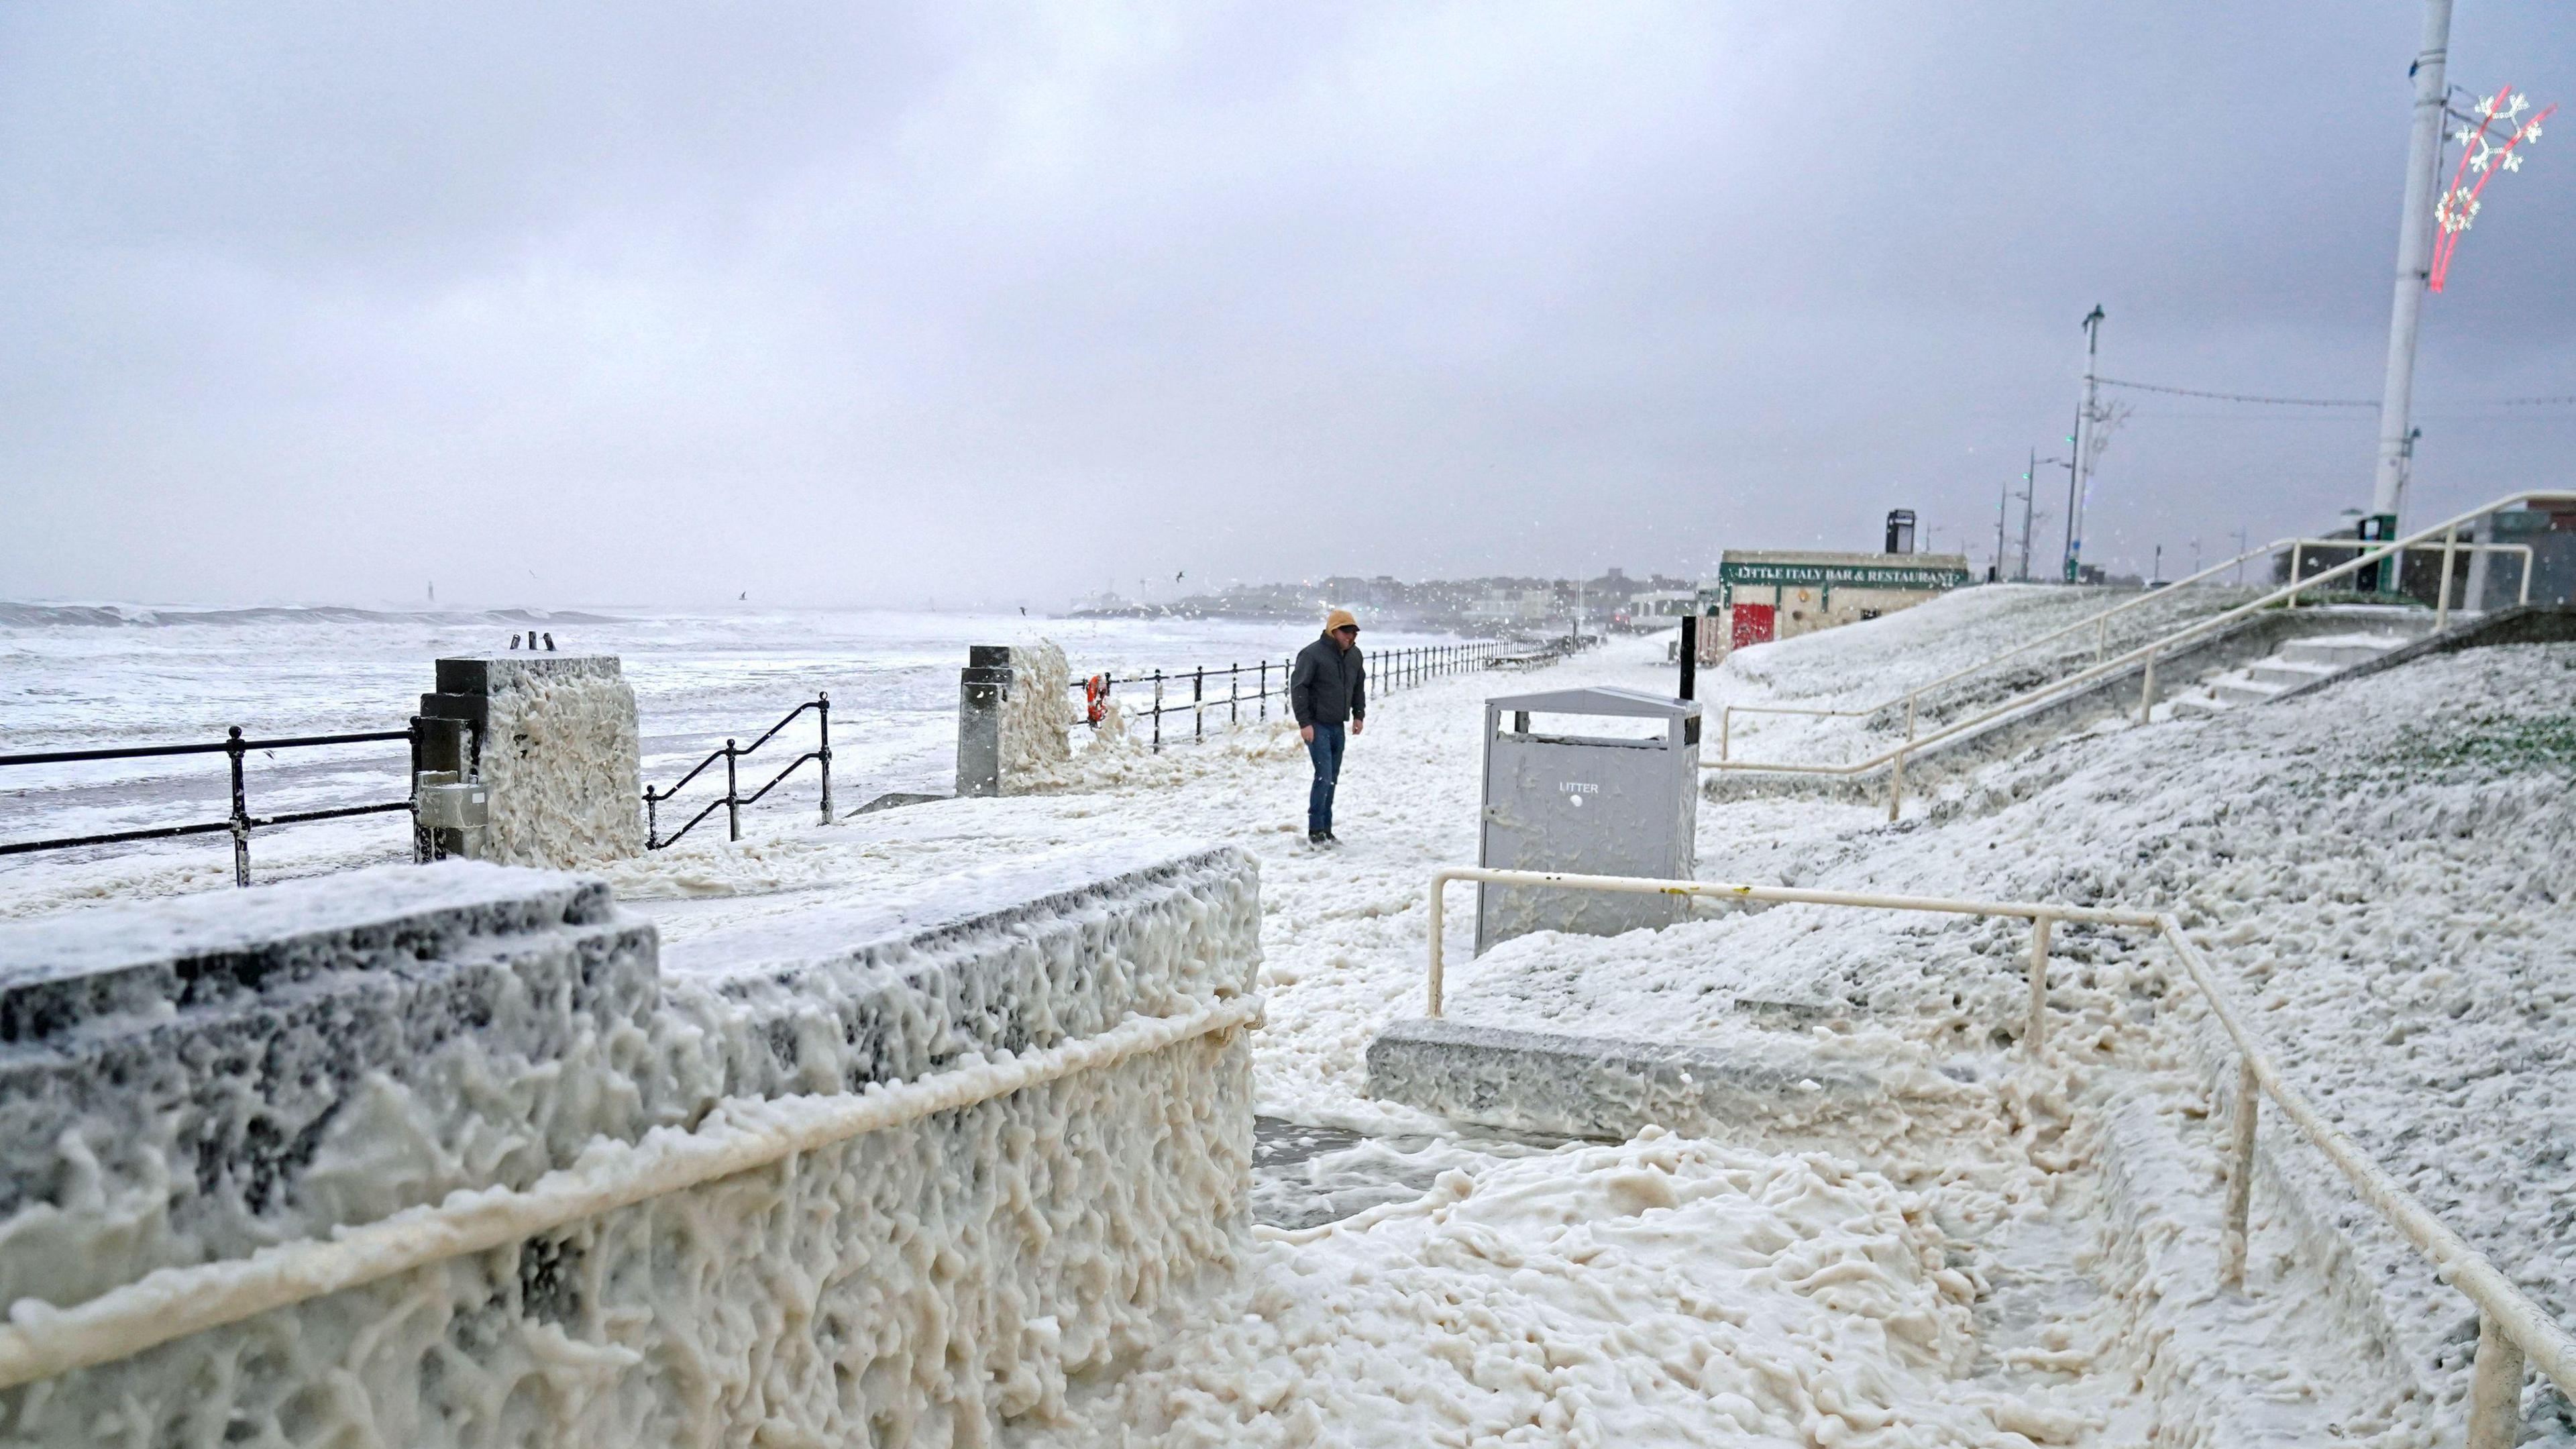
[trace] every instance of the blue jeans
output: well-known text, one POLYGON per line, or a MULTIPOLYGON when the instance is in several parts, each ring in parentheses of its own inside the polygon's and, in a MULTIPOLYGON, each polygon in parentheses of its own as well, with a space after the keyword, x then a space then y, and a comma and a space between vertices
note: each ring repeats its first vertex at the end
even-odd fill
POLYGON ((1314 735, 1308 746, 1315 773, 1310 792, 1309 815, 1309 832, 1329 834, 1332 829, 1332 806, 1338 774, 1344 750, 1346 726, 1339 724, 1319 724, 1313 725, 1314 735))

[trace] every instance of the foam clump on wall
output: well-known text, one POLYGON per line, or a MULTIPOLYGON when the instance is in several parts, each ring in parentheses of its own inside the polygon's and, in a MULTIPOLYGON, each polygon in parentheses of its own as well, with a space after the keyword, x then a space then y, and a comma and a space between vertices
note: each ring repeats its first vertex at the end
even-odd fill
POLYGON ((492 791, 484 856, 499 863, 561 868, 632 857, 642 851, 644 832, 640 795, 640 749, 634 692, 612 658, 592 662, 606 667, 576 672, 495 667, 480 765, 482 778, 492 791))

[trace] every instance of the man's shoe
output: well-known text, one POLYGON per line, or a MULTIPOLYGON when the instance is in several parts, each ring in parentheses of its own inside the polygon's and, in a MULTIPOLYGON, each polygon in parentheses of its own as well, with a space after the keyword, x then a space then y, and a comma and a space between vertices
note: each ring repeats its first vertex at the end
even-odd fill
POLYGON ((1330 832, 1322 831, 1310 831, 1308 838, 1311 845, 1320 846, 1338 846, 1340 842, 1330 832))

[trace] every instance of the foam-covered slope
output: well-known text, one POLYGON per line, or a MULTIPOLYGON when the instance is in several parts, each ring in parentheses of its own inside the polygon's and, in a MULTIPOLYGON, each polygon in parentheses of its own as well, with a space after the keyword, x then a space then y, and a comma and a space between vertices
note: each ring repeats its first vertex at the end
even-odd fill
MULTIPOLYGON (((1750 803, 1713 808, 1701 875, 1855 889, 2173 908, 2193 927, 2291 1078, 2407 1186, 2566 1322, 2576 1325, 2576 1162, 2563 1147, 2576 1139, 2575 901, 2567 888, 2576 848, 2576 645, 2529 645, 2466 651, 2207 721, 2107 726, 1954 781, 1923 817, 1890 828, 1851 812, 1750 803)), ((1937 1062, 2017 1029, 2027 931, 2016 925, 1786 906, 1722 917, 1612 944, 1540 936, 1514 942, 1451 974, 1450 1010, 1461 1019, 1718 1043, 1767 1025, 1775 1002, 1876 1056, 1937 1062)), ((2303 1202, 2258 1197, 2258 1218, 2280 1230, 2258 1250, 2257 1279, 2350 1242, 2404 1358, 2437 1398, 2465 1388, 2466 1350, 2455 1331, 2468 1311, 2318 1158, 2280 1133, 2270 1161, 2303 1202)), ((2060 1041, 2076 1062, 2118 1063, 2204 1092, 2233 1076, 2200 1010, 2160 953, 2134 933, 2062 930, 2052 982, 2060 1041)))
MULTIPOLYGON (((1733 652, 1705 682, 1702 694, 1715 705, 1784 704, 1841 709, 1871 706, 2029 643, 2138 597, 2126 590, 2004 584, 1959 590, 1877 619, 1733 652)), ((2112 657, 2255 596, 2249 589, 2197 586, 2151 597, 2110 618, 2102 629, 2082 629, 2024 652, 1924 699, 1919 712, 1923 729, 1973 713, 2094 663, 2099 643, 2112 657)), ((1733 753, 1739 757, 1797 760, 1855 758, 1905 734, 1900 710, 1878 719, 1743 715, 1732 721, 1733 753)))

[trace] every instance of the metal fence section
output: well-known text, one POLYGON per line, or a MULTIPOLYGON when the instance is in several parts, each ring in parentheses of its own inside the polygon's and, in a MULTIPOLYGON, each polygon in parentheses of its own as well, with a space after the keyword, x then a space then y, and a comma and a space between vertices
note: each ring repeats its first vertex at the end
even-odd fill
POLYGON ((1428 905, 1427 1015, 1442 1015, 1444 887, 1455 881, 2013 918, 2030 920, 2029 999, 2024 1044, 2034 1056, 2044 1041, 2048 1010, 2047 975, 2052 928, 2059 921, 2151 929, 2171 948, 2237 1050, 2240 1062, 2230 1155, 2222 1278, 2241 1289, 2246 1258, 2258 1104, 2267 1095, 2300 1133, 2342 1172, 2361 1199, 2401 1232, 2442 1278, 2471 1298, 2480 1314, 2466 1442, 2475 1449, 2512 1444, 2521 1423, 2520 1392, 2528 1363, 2576 1400, 2576 1337, 2369 1158, 2360 1145, 2321 1115, 2281 1074, 2245 1025, 2176 915, 2171 913, 1822 890, 1760 885, 1449 867, 1432 872, 1428 905))
MULTIPOLYGON (((1224 727, 1239 724, 1247 717, 1266 721, 1276 698, 1283 716, 1289 712, 1286 702, 1294 662, 1292 657, 1274 661, 1145 673, 1121 677, 1105 672, 1073 681, 1069 687, 1081 696, 1083 709, 1076 721, 1097 729, 1116 690, 1122 687, 1146 695, 1144 706, 1123 711, 1129 721, 1145 720, 1151 749, 1159 751, 1165 742, 1163 721, 1167 715, 1187 715, 1191 721, 1187 735, 1174 731, 1174 741, 1198 742, 1206 737, 1210 715, 1221 713, 1224 727)), ((1440 677, 1487 669, 1505 647, 1495 640, 1369 651, 1364 656, 1367 692, 1375 698, 1440 677)))
POLYGON ((746 747, 729 737, 723 746, 709 754, 671 786, 658 792, 648 786, 643 793, 648 827, 647 850, 663 849, 676 843, 720 806, 727 810, 730 840, 741 840, 741 807, 755 803, 809 762, 820 763, 821 822, 828 824, 833 820, 829 694, 819 692, 815 699, 799 704, 746 747), (738 762, 759 749, 810 709, 818 718, 818 747, 797 757, 759 789, 746 796, 739 792, 738 762), (666 839, 658 833, 658 808, 721 759, 724 765, 725 790, 666 839))
POLYGON ((192 744, 107 747, 0 755, 0 767, 151 758, 220 753, 228 758, 231 809, 226 819, 28 841, 0 842, 0 856, 223 833, 232 835, 236 887, 250 885, 249 835, 255 830, 374 814, 415 811, 423 725, 417 718, 406 729, 264 739, 246 739, 240 726, 231 726, 224 741, 192 744), (390 741, 403 740, 411 744, 410 794, 403 800, 254 817, 249 810, 245 778, 245 756, 253 750, 264 752, 390 741))

